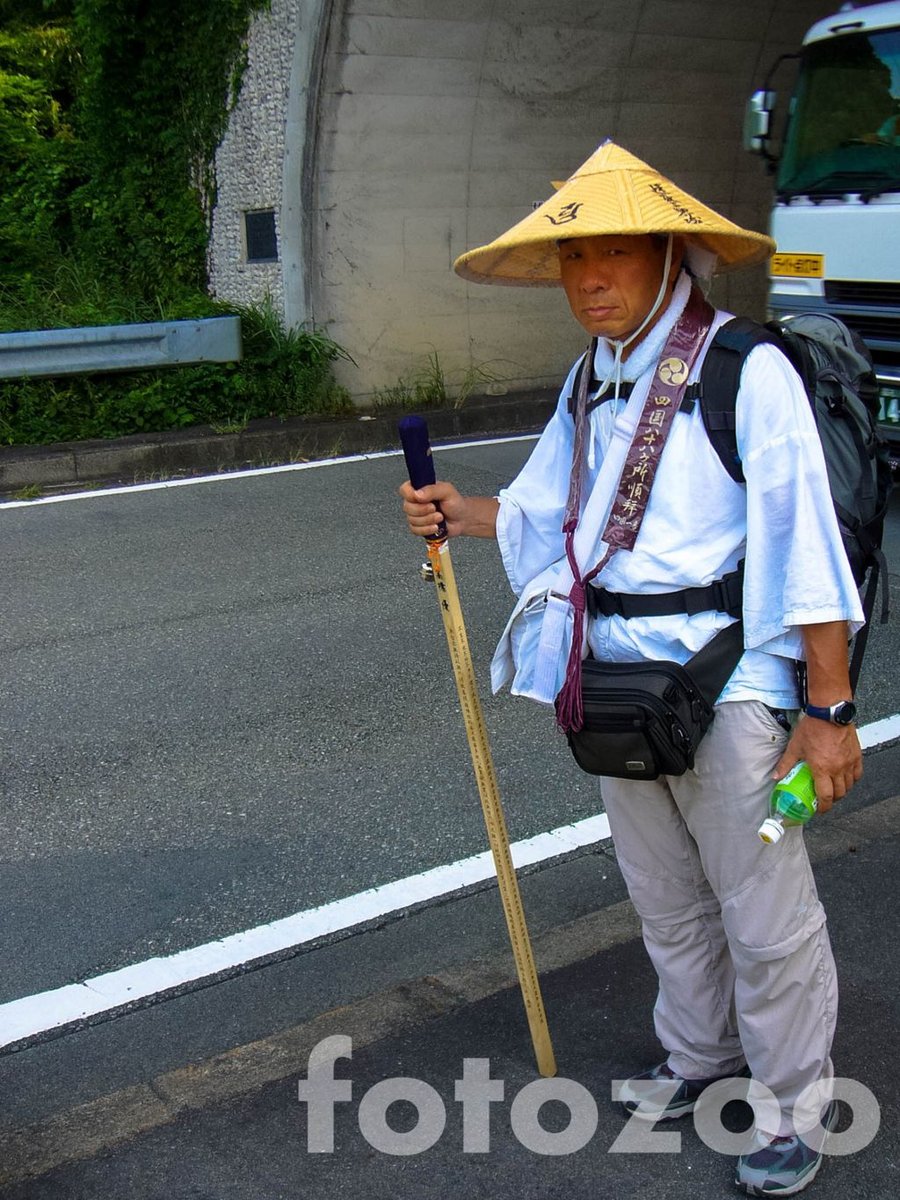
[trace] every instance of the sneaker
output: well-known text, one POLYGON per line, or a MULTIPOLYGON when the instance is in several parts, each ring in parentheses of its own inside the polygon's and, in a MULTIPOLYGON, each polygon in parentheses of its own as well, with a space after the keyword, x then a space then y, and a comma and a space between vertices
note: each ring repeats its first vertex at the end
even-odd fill
POLYGON ((692 1112, 702 1092, 711 1084, 721 1078, 748 1077, 750 1072, 747 1066, 726 1076, 719 1076, 697 1079, 684 1079, 673 1072, 666 1062, 636 1075, 623 1083, 616 1098, 622 1105, 627 1114, 643 1120, 654 1121, 674 1119, 692 1112), (673 1094, 672 1083, 677 1080, 679 1085, 673 1094))
MULTIPOLYGON (((796 1135, 770 1137, 766 1134, 756 1133, 756 1148, 738 1157, 735 1184, 751 1196, 789 1196, 804 1190, 814 1180, 822 1165, 824 1136, 817 1151, 796 1135)), ((836 1125, 838 1116, 837 1104, 831 1101, 821 1123, 827 1134, 836 1125)))

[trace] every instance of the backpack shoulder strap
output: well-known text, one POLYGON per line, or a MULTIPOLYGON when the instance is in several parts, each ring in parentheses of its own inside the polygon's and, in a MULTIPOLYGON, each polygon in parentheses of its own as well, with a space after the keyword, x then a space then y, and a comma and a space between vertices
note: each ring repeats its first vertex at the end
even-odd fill
POLYGON ((701 369, 699 400, 703 422, 710 441, 731 478, 740 483, 745 481, 737 449, 735 407, 741 373, 746 357, 755 346, 765 343, 770 343, 782 348, 777 334, 747 317, 734 317, 718 329, 708 350, 701 369))

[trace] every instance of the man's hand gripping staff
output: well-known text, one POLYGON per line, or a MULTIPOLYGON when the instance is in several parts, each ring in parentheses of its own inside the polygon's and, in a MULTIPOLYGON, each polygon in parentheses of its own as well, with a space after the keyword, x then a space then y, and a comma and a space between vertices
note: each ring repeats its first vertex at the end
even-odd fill
POLYGON ((541 1076, 555 1076, 556 1066, 518 885, 511 857, 509 839, 494 772, 447 540, 448 534, 462 532, 462 515, 466 502, 450 484, 436 484, 426 424, 421 417, 402 418, 399 428, 412 490, 429 489, 428 501, 416 501, 404 486, 405 507, 411 528, 427 538, 428 554, 447 640, 505 915, 538 1068, 541 1076), (428 511, 421 512, 423 503, 428 505, 428 511))

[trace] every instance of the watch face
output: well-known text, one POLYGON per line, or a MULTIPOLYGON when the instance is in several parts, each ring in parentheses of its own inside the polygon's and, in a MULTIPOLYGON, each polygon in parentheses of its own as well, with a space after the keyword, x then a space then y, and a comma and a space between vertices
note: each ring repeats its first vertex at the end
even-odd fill
POLYGON ((840 725, 848 725, 855 720, 857 713, 856 705, 850 701, 845 701, 835 706, 833 712, 833 722, 840 725))

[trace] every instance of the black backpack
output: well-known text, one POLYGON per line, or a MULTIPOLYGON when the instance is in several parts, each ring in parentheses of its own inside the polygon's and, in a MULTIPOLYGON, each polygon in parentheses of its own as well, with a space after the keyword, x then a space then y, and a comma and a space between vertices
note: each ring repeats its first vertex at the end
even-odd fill
POLYGON ((887 445, 877 429, 878 388, 871 356, 863 341, 840 320, 828 314, 809 312, 761 325, 743 317, 734 318, 718 329, 704 360, 698 390, 702 418, 711 442, 731 477, 741 483, 744 478, 737 450, 735 428, 735 402, 744 359, 760 343, 773 343, 789 360, 804 383, 824 452, 832 498, 847 556, 857 585, 866 584, 863 606, 866 624, 855 639, 849 677, 855 689, 865 647, 880 576, 882 580, 882 624, 889 618, 888 568, 881 548, 885 516, 893 481, 887 445))
MULTIPOLYGON (((763 325, 743 317, 732 318, 717 330, 702 366, 699 382, 686 389, 680 410, 689 412, 698 401, 706 432, 728 474, 737 482, 745 481, 736 444, 735 403, 744 360, 755 346, 768 342, 783 352, 797 371, 805 387, 824 452, 832 498, 845 550, 857 585, 866 587, 862 605, 866 622, 856 638, 850 665, 850 682, 856 688, 880 577, 882 581, 882 624, 889 618, 888 572, 882 549, 883 526, 893 481, 888 448, 877 427, 878 388, 871 356, 863 341, 840 320, 828 314, 808 312, 763 325)), ((590 356, 586 354, 579 365, 568 402, 570 413, 590 356)), ((737 571, 728 578, 729 594, 736 589, 738 607, 742 575, 737 571)), ((610 397, 610 385, 589 401, 588 411, 610 397)), ((600 388, 591 364, 590 391, 600 388)), ((619 393, 624 397, 630 395, 632 384, 624 382, 619 393)))

